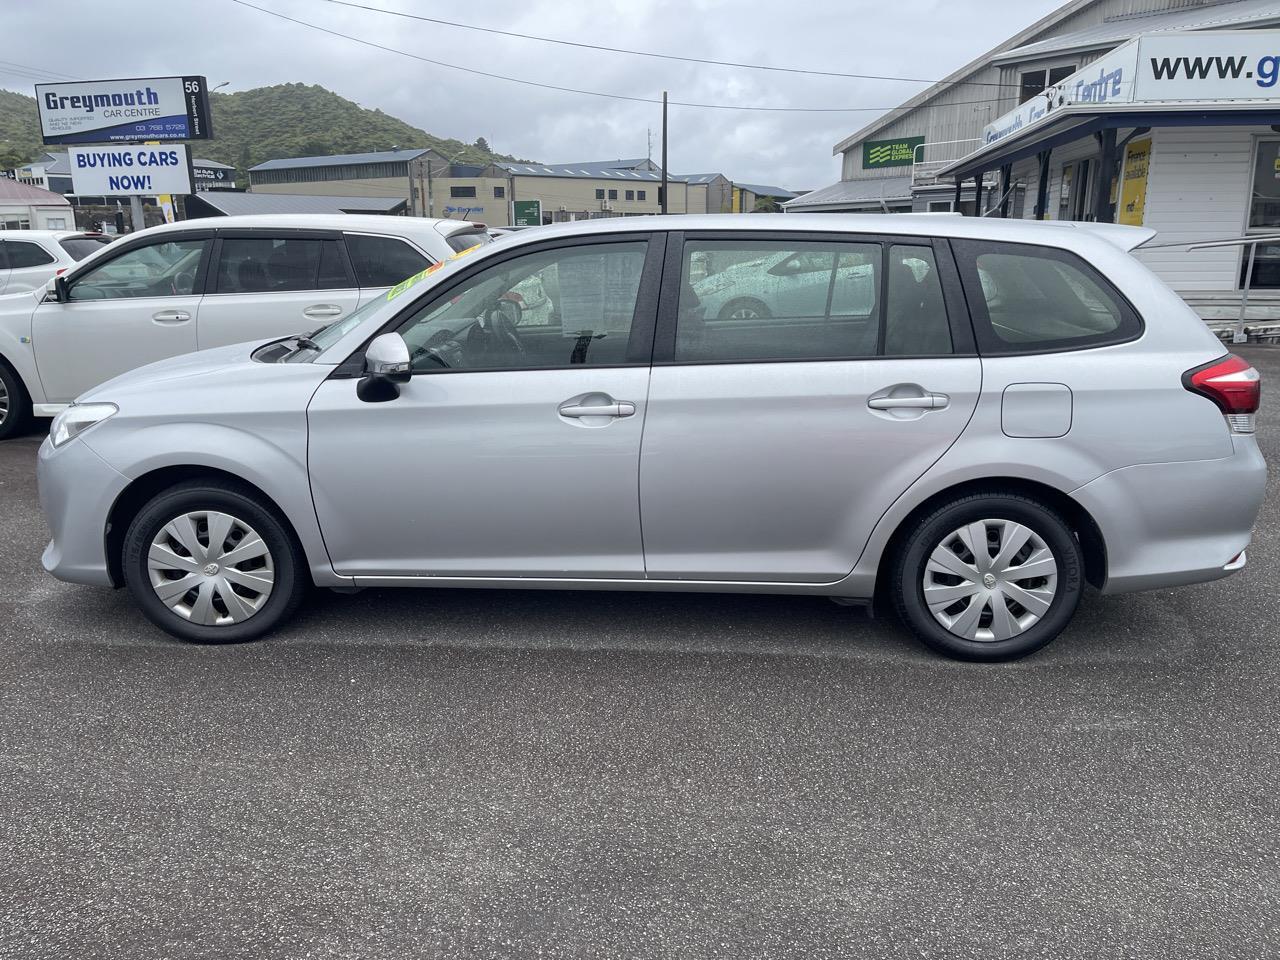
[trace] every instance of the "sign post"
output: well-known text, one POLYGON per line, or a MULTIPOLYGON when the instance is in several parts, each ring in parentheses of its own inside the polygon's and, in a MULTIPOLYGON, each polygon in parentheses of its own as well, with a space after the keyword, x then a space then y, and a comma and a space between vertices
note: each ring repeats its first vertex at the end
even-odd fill
POLYGON ((541 200, 536 199, 532 200, 513 200, 513 226, 522 227, 541 225, 542 219, 541 200))

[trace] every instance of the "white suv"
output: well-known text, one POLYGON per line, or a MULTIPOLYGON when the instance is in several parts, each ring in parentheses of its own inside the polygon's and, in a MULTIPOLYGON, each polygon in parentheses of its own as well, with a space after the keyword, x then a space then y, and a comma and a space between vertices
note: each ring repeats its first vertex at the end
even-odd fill
POLYGON ((0 295, 19 293, 43 287, 50 278, 71 268, 110 242, 112 238, 102 234, 60 230, 14 230, 0 232, 0 295))
POLYGON ((20 430, 29 416, 53 416, 86 390, 131 369, 172 356, 237 342, 303 333, 334 322, 402 280, 457 253, 491 240, 484 225, 465 221, 379 216, 248 216, 189 221, 151 228, 114 242, 25 296, 0 297, 0 441, 20 430))

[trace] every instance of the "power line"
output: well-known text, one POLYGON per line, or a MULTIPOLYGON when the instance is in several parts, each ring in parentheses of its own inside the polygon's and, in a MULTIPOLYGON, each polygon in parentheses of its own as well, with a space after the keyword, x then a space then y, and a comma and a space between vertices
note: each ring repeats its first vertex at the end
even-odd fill
MULTIPOLYGON (((533 87, 595 97, 651 104, 662 104, 662 99, 627 95, 562 86, 498 74, 434 59, 347 34, 259 6, 246 0, 232 0, 232 2, 289 22, 370 47, 430 64, 471 74, 533 87)), ((670 105, 694 108, 749 112, 814 113, 884 112, 900 109, 902 105, 890 107, 775 107, 685 102, 672 100, 670 105)), ((968 101, 959 101, 951 105, 999 103, 1000 97, 968 101)))
MULTIPOLYGON (((83 78, 50 70, 46 68, 34 67, 12 61, 0 60, 0 65, 11 68, 16 68, 27 74, 44 78, 67 80, 82 80, 83 78)), ((22 75, 14 73, 10 75, 22 75)))
MULTIPOLYGON (((701 64, 786 73, 852 79, 863 79, 936 84, 944 81, 921 78, 851 73, 759 64, 685 56, 574 41, 474 25, 358 3, 347 0, 322 0, 331 4, 446 26, 521 39, 605 52, 701 64)), ((995 81, 959 81, 948 85, 964 84, 1010 88, 1019 86, 995 81)))

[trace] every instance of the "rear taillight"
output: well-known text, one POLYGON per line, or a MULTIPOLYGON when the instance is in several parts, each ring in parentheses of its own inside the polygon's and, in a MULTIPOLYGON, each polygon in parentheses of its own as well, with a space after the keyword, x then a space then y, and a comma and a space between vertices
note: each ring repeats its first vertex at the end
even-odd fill
POLYGON ((1209 398, 1220 408, 1233 432, 1254 433, 1254 415, 1260 406, 1261 377, 1257 370, 1242 358, 1232 354, 1183 373, 1183 383, 1187 390, 1209 398))

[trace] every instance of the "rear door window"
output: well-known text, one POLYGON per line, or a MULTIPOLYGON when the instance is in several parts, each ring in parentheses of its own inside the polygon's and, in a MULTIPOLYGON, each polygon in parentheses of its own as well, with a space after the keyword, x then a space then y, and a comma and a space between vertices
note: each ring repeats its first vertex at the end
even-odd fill
POLYGON ((6 240, 8 266, 12 269, 16 269, 46 265, 55 262, 55 257, 36 243, 25 241, 6 240))
POLYGON ((959 259, 979 341, 984 353, 1015 353, 1082 348, 1129 340, 1141 334, 1142 322, 1127 301, 1091 266, 1070 251, 1035 246, 977 241, 952 241, 959 259))
POLYGON ((363 288, 389 287, 419 273, 432 263, 428 258, 401 239, 381 236, 347 234, 345 239, 359 286, 363 288))
POLYGON ((214 292, 219 293, 265 293, 349 288, 354 286, 348 274, 338 241, 303 237, 230 237, 222 239, 221 252, 215 274, 214 292))

